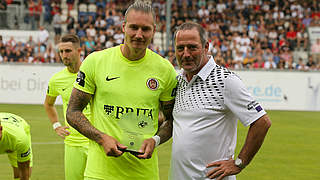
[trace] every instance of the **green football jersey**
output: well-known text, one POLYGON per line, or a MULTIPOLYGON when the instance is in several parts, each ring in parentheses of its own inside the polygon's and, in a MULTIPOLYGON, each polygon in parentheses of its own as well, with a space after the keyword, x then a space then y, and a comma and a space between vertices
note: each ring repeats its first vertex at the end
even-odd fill
MULTIPOLYGON (((56 97, 60 95, 62 99, 63 103, 63 111, 64 115, 65 123, 68 127, 71 127, 67 130, 70 132, 70 135, 65 137, 65 143, 70 145, 73 146, 88 146, 89 141, 86 137, 81 134, 76 130, 69 125, 66 119, 66 111, 73 87, 73 83, 74 83, 77 77, 77 73, 73 73, 69 72, 67 68, 64 68, 64 69, 58 72, 51 77, 48 84, 47 95, 49 96, 56 97)), ((86 108, 82 111, 89 120, 90 120, 90 105, 88 104, 86 108)))
POLYGON ((30 127, 25 120, 18 116, 10 113, 0 113, 0 119, 2 128, 3 126, 2 132, 2 136, 0 140, 0 154, 7 153, 15 153, 17 157, 13 157, 13 159, 18 162, 12 162, 11 158, 10 161, 13 166, 17 166, 16 163, 19 162, 24 162, 32 159, 31 137, 30 134, 30 127))
MULTIPOLYGON (((148 49, 144 57, 136 61, 130 61, 121 54, 120 46, 117 46, 90 54, 81 65, 77 80, 74 86, 80 90, 93 95, 91 110, 94 120, 93 125, 101 131, 115 138, 121 143, 123 143, 124 132, 126 127, 119 127, 126 124, 134 126, 130 130, 134 130, 140 127, 149 126, 148 130, 144 132, 143 137, 144 139, 152 137, 157 131, 158 125, 158 117, 160 101, 169 101, 174 99, 176 84, 176 74, 175 70, 169 61, 148 49)), ((124 153, 121 157, 106 157, 103 147, 94 142, 90 142, 88 160, 85 175, 88 177, 116 180, 138 179, 142 180, 159 179, 158 170, 158 166, 157 151, 155 150, 151 159, 142 160, 137 158, 129 153, 124 153)))

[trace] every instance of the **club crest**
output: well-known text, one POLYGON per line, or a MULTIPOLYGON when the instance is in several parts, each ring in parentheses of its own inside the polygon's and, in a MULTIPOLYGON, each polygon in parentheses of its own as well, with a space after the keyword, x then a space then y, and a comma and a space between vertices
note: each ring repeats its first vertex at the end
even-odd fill
POLYGON ((152 90, 157 90, 159 86, 159 84, 158 80, 157 80, 154 78, 149 78, 147 81, 147 87, 152 90))

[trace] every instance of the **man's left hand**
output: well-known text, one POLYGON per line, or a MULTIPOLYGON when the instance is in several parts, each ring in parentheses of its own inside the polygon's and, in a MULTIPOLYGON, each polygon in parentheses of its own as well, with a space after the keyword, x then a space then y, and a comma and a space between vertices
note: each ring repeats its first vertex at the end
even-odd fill
POLYGON ((209 163, 207 166, 207 168, 211 167, 215 167, 206 174, 210 179, 212 179, 216 178, 216 180, 222 180, 224 177, 237 174, 241 172, 241 169, 235 165, 235 163, 233 159, 231 157, 229 160, 215 161, 217 162, 209 163))
POLYGON ((154 150, 155 146, 155 140, 152 138, 151 138, 144 140, 144 141, 139 151, 140 152, 145 154, 143 154, 135 156, 141 159, 148 159, 152 157, 152 154, 154 150))

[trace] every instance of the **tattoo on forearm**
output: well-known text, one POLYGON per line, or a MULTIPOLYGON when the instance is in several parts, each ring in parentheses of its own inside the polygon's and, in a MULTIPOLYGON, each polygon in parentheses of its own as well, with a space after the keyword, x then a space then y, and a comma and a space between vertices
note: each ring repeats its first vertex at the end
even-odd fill
POLYGON ((174 101, 170 101, 168 102, 162 102, 161 106, 163 113, 165 117, 165 121, 159 129, 157 134, 160 136, 161 142, 159 143, 163 143, 170 139, 172 135, 173 119, 173 118, 172 114, 174 105, 174 101))
POLYGON ((67 120, 70 125, 77 130, 82 134, 90 139, 95 140, 93 141, 98 141, 101 139, 101 135, 102 133, 93 126, 92 125, 82 112, 82 111, 87 105, 91 99, 91 95, 89 94, 76 89, 73 89, 70 99, 67 111, 67 120))

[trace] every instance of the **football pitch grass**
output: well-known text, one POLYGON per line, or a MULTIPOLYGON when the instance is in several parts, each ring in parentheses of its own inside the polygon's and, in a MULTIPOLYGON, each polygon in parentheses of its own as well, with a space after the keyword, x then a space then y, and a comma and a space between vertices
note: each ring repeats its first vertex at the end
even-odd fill
MULTIPOLYGON (((320 179, 320 160, 319 156, 320 150, 320 112, 281 111, 268 111, 272 123, 271 127, 262 147, 249 166, 244 169, 237 177, 238 180, 311 180, 315 180, 320 179)), ((32 176, 31 180, 64 180, 63 150, 64 147, 62 139, 55 134, 49 121, 42 105, 24 105, 0 104, 0 112, 10 112, 21 116, 28 121, 31 127, 34 161, 32 176)), ((159 146, 159 158, 160 180, 167 180, 170 161, 171 145, 171 141, 159 146)), ((13 180, 12 169, 10 166, 6 155, 0 154, 0 180, 13 180)), ((243 143, 248 128, 239 124, 238 137, 238 143, 236 151, 237 156, 239 149, 243 143)), ((58 105, 58 111, 60 115, 62 119, 62 107, 58 105)), ((198 152, 201 153, 201 148, 198 152)))

